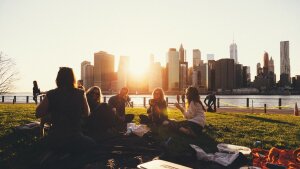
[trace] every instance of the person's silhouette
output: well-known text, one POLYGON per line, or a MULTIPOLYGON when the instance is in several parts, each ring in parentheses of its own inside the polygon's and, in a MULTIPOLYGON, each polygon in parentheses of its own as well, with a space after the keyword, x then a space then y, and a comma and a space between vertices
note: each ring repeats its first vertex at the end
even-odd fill
POLYGON ((40 89, 38 87, 37 81, 33 81, 33 99, 37 105, 37 96, 41 94, 40 89))

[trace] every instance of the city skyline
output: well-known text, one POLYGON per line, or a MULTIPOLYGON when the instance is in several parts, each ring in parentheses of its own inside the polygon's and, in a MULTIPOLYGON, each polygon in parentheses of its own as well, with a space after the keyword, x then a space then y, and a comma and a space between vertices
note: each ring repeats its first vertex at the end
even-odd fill
POLYGON ((193 49, 200 49, 202 59, 206 62, 206 54, 214 54, 214 60, 230 57, 229 46, 232 42, 232 34, 234 34, 234 41, 237 45, 238 57, 238 62, 251 67, 251 80, 256 74, 256 64, 261 61, 265 50, 274 61, 275 72, 277 79, 280 79, 280 41, 289 41, 290 72, 292 77, 300 74, 299 63, 300 47, 300 23, 298 22, 300 2, 291 0, 287 1, 250 1, 246 3, 234 0, 225 2, 215 1, 154 1, 150 2, 142 1, 118 2, 93 1, 89 3, 82 1, 75 2, 71 1, 58 2, 48 1, 41 2, 33 1, 0 1, 0 50, 9 57, 15 60, 20 79, 16 84, 16 91, 32 91, 32 80, 37 80, 40 88, 44 91, 55 87, 55 78, 59 67, 68 66, 73 68, 77 79, 80 79, 80 63, 85 60, 92 61, 96 51, 105 51, 115 56, 115 71, 117 71, 120 56, 129 56, 136 70, 142 69, 143 64, 151 54, 165 67, 165 57, 169 48, 179 48, 182 43, 186 51, 186 59, 190 68, 193 58, 193 49))

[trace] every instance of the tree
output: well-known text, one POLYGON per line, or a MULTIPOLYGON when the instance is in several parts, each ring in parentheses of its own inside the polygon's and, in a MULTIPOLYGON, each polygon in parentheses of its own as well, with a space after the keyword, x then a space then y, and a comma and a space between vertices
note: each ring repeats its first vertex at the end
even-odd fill
POLYGON ((15 68, 15 63, 12 58, 7 58, 1 51, 0 54, 0 94, 3 94, 8 92, 12 90, 14 86, 13 84, 17 79, 17 74, 18 74, 15 68))

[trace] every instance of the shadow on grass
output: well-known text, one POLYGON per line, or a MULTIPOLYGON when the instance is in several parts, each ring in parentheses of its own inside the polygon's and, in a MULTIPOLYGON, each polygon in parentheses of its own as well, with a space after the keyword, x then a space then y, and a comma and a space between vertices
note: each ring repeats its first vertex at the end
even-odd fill
MULTIPOLYGON (((32 168, 32 167, 36 161, 35 160, 39 155, 40 149, 39 138, 38 140, 39 134, 39 129, 33 130, 23 131, 19 131, 12 128, 8 128, 5 132, 5 134, 1 137, 0 138, 0 168, 32 168)), ((20 124, 25 124, 31 122, 27 120, 22 120, 21 119, 20 124)))
POLYGON ((297 126, 295 124, 287 122, 276 120, 271 119, 267 118, 253 116, 245 115, 246 119, 247 118, 258 120, 264 122, 275 123, 288 125, 293 126, 297 126))
POLYGON ((256 120, 263 122, 275 123, 288 125, 291 126, 298 126, 292 123, 287 122, 278 120, 275 120, 268 118, 261 117, 248 115, 232 114, 227 114, 225 115, 238 117, 251 119, 256 120))

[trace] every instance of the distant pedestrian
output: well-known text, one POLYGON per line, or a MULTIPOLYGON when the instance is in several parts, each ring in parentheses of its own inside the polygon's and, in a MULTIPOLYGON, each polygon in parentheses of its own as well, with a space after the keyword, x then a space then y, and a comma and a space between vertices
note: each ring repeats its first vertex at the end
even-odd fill
POLYGON ((213 92, 208 95, 206 97, 204 101, 205 105, 208 107, 207 110, 209 112, 216 112, 216 97, 214 92, 213 92))
POLYGON ((38 87, 37 81, 33 81, 33 99, 37 105, 37 96, 41 94, 40 89, 38 87))

